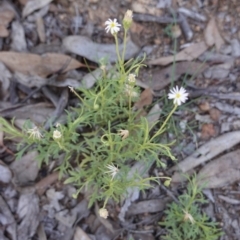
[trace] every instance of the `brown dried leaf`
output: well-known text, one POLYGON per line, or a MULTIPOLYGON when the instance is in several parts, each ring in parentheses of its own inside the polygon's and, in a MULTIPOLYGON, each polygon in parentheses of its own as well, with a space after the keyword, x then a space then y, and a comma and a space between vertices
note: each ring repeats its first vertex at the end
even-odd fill
POLYGON ((151 104, 152 103, 153 97, 152 90, 149 88, 146 89, 141 93, 140 98, 134 105, 134 108, 139 109, 144 108, 142 107, 147 106, 151 104))
POLYGON ((41 56, 34 54, 27 53, 9 52, 2 51, 0 54, 0 59, 10 70, 22 73, 29 76, 34 76, 36 75, 44 78, 51 74, 55 73, 61 70, 64 72, 85 66, 85 65, 74 59, 69 56, 63 54, 51 53, 44 54, 41 56))
POLYGON ((191 155, 178 164, 169 170, 172 171, 177 170, 180 172, 175 172, 172 178, 173 183, 174 182, 178 182, 182 181, 182 177, 181 173, 186 173, 194 168, 199 165, 205 163, 205 162, 210 160, 226 150, 227 150, 234 146, 240 142, 240 131, 233 131, 235 132, 230 132, 211 140, 202 146, 195 152, 191 155))
POLYGON ((22 15, 24 19, 27 15, 28 15, 37 10, 45 6, 54 0, 31 0, 29 1, 28 1, 23 9, 22 15))
POLYGON ((6 6, 2 7, 0 9, 0 25, 6 26, 7 27, 10 22, 11 22, 15 15, 16 14, 12 11, 14 10, 9 9, 5 9, 8 7, 6 6))
POLYGON ((216 131, 213 124, 211 123, 206 123, 202 125, 201 132, 201 138, 207 140, 205 139, 209 139, 211 137, 216 136, 216 131))
POLYGON ((6 27, 0 24, 0 37, 4 37, 3 38, 8 36, 9 34, 9 32, 6 27))
POLYGON ((182 50, 181 52, 177 53, 175 57, 173 56, 163 57, 149 61, 148 64, 153 65, 162 65, 164 66, 175 61, 191 61, 197 58, 202 54, 208 49, 208 47, 204 41, 202 42, 196 43, 189 46, 182 50))
POLYGON ((14 11, 10 9, 6 9, 7 7, 7 5, 3 5, 5 6, 0 6, 0 37, 7 37, 9 35, 9 31, 7 29, 8 24, 11 22, 15 15, 14 11))
POLYGON ((42 41, 42 43, 46 41, 45 28, 44 22, 42 17, 38 17, 36 20, 37 30, 38 35, 40 40, 41 43, 42 41))
POLYGON ((208 188, 217 188, 222 187, 226 185, 228 185, 240 180, 239 168, 240 162, 240 150, 236 150, 236 151, 231 152, 219 157, 211 162, 205 165, 200 171, 197 176, 198 182, 200 185, 206 184, 207 189, 208 188))
POLYGON ((220 34, 217 26, 216 21, 214 17, 212 17, 209 22, 206 28, 204 33, 205 41, 208 46, 213 46, 215 44, 218 53, 221 47, 223 43, 224 45, 224 41, 220 34))
POLYGON ((59 176, 59 172, 53 172, 53 173, 42 179, 37 183, 36 183, 35 187, 37 191, 38 195, 43 195, 46 190, 51 185, 58 180, 59 176))

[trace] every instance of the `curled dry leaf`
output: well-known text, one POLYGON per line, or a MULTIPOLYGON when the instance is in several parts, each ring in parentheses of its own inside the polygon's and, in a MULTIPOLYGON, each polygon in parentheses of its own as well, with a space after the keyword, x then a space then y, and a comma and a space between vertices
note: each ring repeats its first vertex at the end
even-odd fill
POLYGON ((202 185, 204 184, 208 188, 217 188, 222 187, 226 185, 228 185, 240 180, 239 168, 240 162, 240 150, 236 150, 236 151, 231 152, 221 156, 209 163, 204 166, 200 171, 197 176, 197 180, 198 184, 202 185))
POLYGON ((74 59, 69 56, 63 54, 51 53, 44 54, 40 56, 39 55, 27 53, 9 52, 2 51, 0 54, 0 61, 4 63, 11 71, 15 72, 19 72, 28 76, 34 76, 36 75, 44 78, 51 74, 55 73, 59 71, 66 72, 73 69, 79 68, 85 66, 85 65, 74 59))
POLYGON ((146 89, 141 93, 140 98, 134 105, 134 108, 139 109, 140 109, 151 104, 153 99, 153 97, 152 90, 149 88, 146 89))
POLYGON ((203 42, 195 43, 184 49, 181 52, 177 53, 175 57, 173 56, 163 57, 149 61, 148 64, 153 65, 160 65, 164 66, 169 64, 175 61, 191 61, 197 58, 202 54, 208 49, 208 47, 204 41, 203 42))
POLYGON ((209 22, 206 28, 204 33, 205 41, 208 46, 213 46, 215 44, 218 53, 221 47, 223 43, 224 45, 224 41, 220 34, 217 26, 216 21, 214 17, 212 17, 209 22))
POLYGON ((24 18, 33 12, 45 6, 54 0, 29 0, 26 4, 24 8, 23 9, 22 15, 23 17, 24 18))
POLYGON ((172 168, 170 170, 172 171, 177 170, 180 172, 175 172, 172 178, 172 182, 178 182, 182 181, 182 177, 181 173, 186 173, 196 167, 210 160, 224 151, 229 149, 234 146, 240 142, 240 131, 236 131, 228 133, 227 133, 216 138, 211 140, 202 146, 194 153, 172 168))
MULTIPOLYGON (((96 43, 92 41, 88 38, 83 36, 67 36, 63 41, 63 46, 64 50, 66 50, 72 53, 74 53, 84 57, 94 62, 98 62, 102 58, 106 58, 111 62, 117 62, 116 48, 115 44, 102 44, 96 43)), ((126 49, 125 60, 127 60, 131 58, 139 52, 139 47, 133 43, 129 38, 126 45, 126 49)), ((123 44, 119 44, 119 51, 122 52, 123 48, 123 44)))

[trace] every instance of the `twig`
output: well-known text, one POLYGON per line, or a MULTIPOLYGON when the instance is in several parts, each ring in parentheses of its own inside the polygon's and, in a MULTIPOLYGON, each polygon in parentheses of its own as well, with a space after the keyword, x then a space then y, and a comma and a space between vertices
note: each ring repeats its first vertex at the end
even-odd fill
POLYGON ((136 21, 149 22, 154 22, 166 24, 173 23, 180 23, 181 19, 177 18, 175 19, 171 17, 161 17, 155 16, 148 14, 142 14, 136 13, 133 15, 133 19, 136 21))

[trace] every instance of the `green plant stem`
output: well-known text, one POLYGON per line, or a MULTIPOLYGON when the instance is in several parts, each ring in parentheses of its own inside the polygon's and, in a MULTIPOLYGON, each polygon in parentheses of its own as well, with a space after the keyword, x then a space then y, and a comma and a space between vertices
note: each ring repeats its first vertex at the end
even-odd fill
POLYGON ((128 30, 124 29, 124 35, 123 46, 122 59, 122 63, 124 66, 124 62, 126 47, 127 33, 127 31, 128 30))
POLYGON ((152 142, 154 138, 158 136, 161 132, 162 133, 163 130, 165 126, 169 120, 173 113, 174 113, 178 106, 179 105, 175 104, 174 107, 169 114, 165 120, 160 128, 153 136, 149 141, 152 142))
POLYGON ((120 56, 119 49, 119 45, 118 41, 117 34, 114 34, 114 36, 116 44, 116 52, 118 59, 118 60, 120 67, 121 73, 124 74, 125 72, 123 67, 122 60, 120 56))

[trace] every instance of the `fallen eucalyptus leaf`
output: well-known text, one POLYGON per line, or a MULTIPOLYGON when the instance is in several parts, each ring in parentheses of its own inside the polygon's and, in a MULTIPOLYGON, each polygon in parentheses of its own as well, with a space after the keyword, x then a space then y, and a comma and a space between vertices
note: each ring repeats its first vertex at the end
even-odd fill
POLYGON ((37 155, 38 157, 38 152, 36 151, 31 151, 33 152, 29 152, 20 159, 16 161, 15 161, 10 165, 10 169, 14 172, 14 175, 18 183, 22 184, 26 184, 30 182, 28 181, 34 181, 37 177, 39 169, 38 167, 38 163, 36 159, 37 155))
POLYGON ((136 103, 135 101, 134 108, 138 110, 144 107, 145 106, 147 106, 151 104, 153 99, 153 97, 152 90, 149 88, 148 88, 143 91, 142 92, 140 96, 140 98, 136 103))
POLYGON ((7 29, 8 26, 10 22, 11 22, 15 15, 14 11, 12 9, 11 10, 7 4, 1 4, 0 7, 0 37, 7 37, 9 35, 9 31, 7 29))
POLYGON ((12 173, 8 166, 4 164, 5 163, 0 160, 0 182, 5 183, 9 183, 11 181, 12 177, 12 173))
POLYGON ((3 97, 8 96, 9 92, 8 91, 10 84, 10 80, 12 76, 12 75, 8 69, 6 68, 4 64, 0 62, 0 71, 1 75, 0 79, 1 87, 0 92, 0 96, 3 97))
POLYGON ((232 184, 233 183, 240 180, 239 168, 240 162, 240 150, 236 150, 236 151, 231 152, 221 156, 207 164, 201 169, 197 176, 197 181, 199 185, 207 184, 206 185, 207 188, 217 188, 232 184))
MULTIPOLYGON (((173 76, 172 77, 173 71, 173 67, 171 66, 166 67, 160 70, 158 69, 154 71, 153 72, 151 78, 150 78, 148 73, 147 76, 144 72, 143 76, 144 75, 141 79, 145 79, 141 82, 146 86, 146 85, 150 88, 154 90, 160 90, 164 88, 172 82, 176 81, 179 78, 183 75, 192 75, 196 77, 199 74, 205 70, 208 66, 206 64, 195 62, 191 62, 188 61, 184 62, 180 62, 175 64, 175 71, 173 76)), ((140 82, 139 79, 138 82, 140 82)), ((140 85, 140 83, 137 84, 140 85)))
POLYGON ((12 41, 11 44, 11 50, 19 52, 23 52, 27 50, 27 45, 25 35, 24 29, 22 25, 19 21, 14 21, 11 26, 12 27, 11 32, 11 37, 12 41))
MULTIPOLYGON (((83 36, 69 36, 63 39, 63 46, 64 50, 77 54, 90 60, 94 62, 98 62, 102 58, 106 58, 111 62, 116 62, 117 60, 116 49, 116 45, 114 44, 102 44, 96 43, 92 41, 88 38, 83 36)), ((140 51, 139 47, 134 44, 129 38, 126 45, 126 49, 125 60, 127 60, 133 57, 140 51)), ((119 44, 119 52, 123 52, 123 44, 119 44)))
POLYGON ((221 36, 218 29, 215 18, 213 17, 212 17, 209 22, 206 28, 204 33, 205 41, 208 46, 211 46, 215 44, 217 51, 218 53, 221 47, 224 43, 224 41, 221 36))
POLYGON ((203 42, 195 43, 184 49, 180 52, 173 56, 162 57, 157 59, 151 60, 148 63, 148 64, 153 65, 162 65, 164 66, 169 64, 175 61, 191 61, 197 58, 205 52, 208 48, 208 47, 204 41, 203 42))
POLYGON ((166 208, 165 207, 166 203, 163 200, 159 199, 152 199, 148 200, 142 201, 135 203, 133 203, 129 208, 127 214, 129 215, 133 215, 147 213, 155 213, 161 211, 166 208))
POLYGON ((79 227, 77 227, 75 231, 75 233, 73 239, 74 240, 91 240, 91 238, 79 227))
POLYGON ((11 71, 15 72, 19 72, 28 76, 34 76, 36 75, 44 78, 50 75, 59 71, 66 72, 73 69, 79 68, 85 66, 85 65, 74 59, 69 56, 63 54, 51 53, 44 54, 40 56, 35 54, 27 53, 10 52, 2 51, 0 54, 0 61, 4 63, 11 71))
POLYGON ((154 126, 154 124, 158 121, 161 114, 162 109, 160 108, 158 103, 154 105, 151 109, 146 117, 148 122, 149 128, 149 129, 153 128, 151 127, 154 126))
POLYGON ((34 193, 34 189, 30 192, 22 193, 19 199, 18 204, 17 212, 20 224, 19 224, 17 229, 18 239, 31 239, 36 232, 40 220, 39 217, 39 200, 38 196, 34 193))
POLYGON ((54 0, 31 0, 27 2, 23 9, 22 15, 23 17, 24 18, 33 12, 45 6, 54 0))

